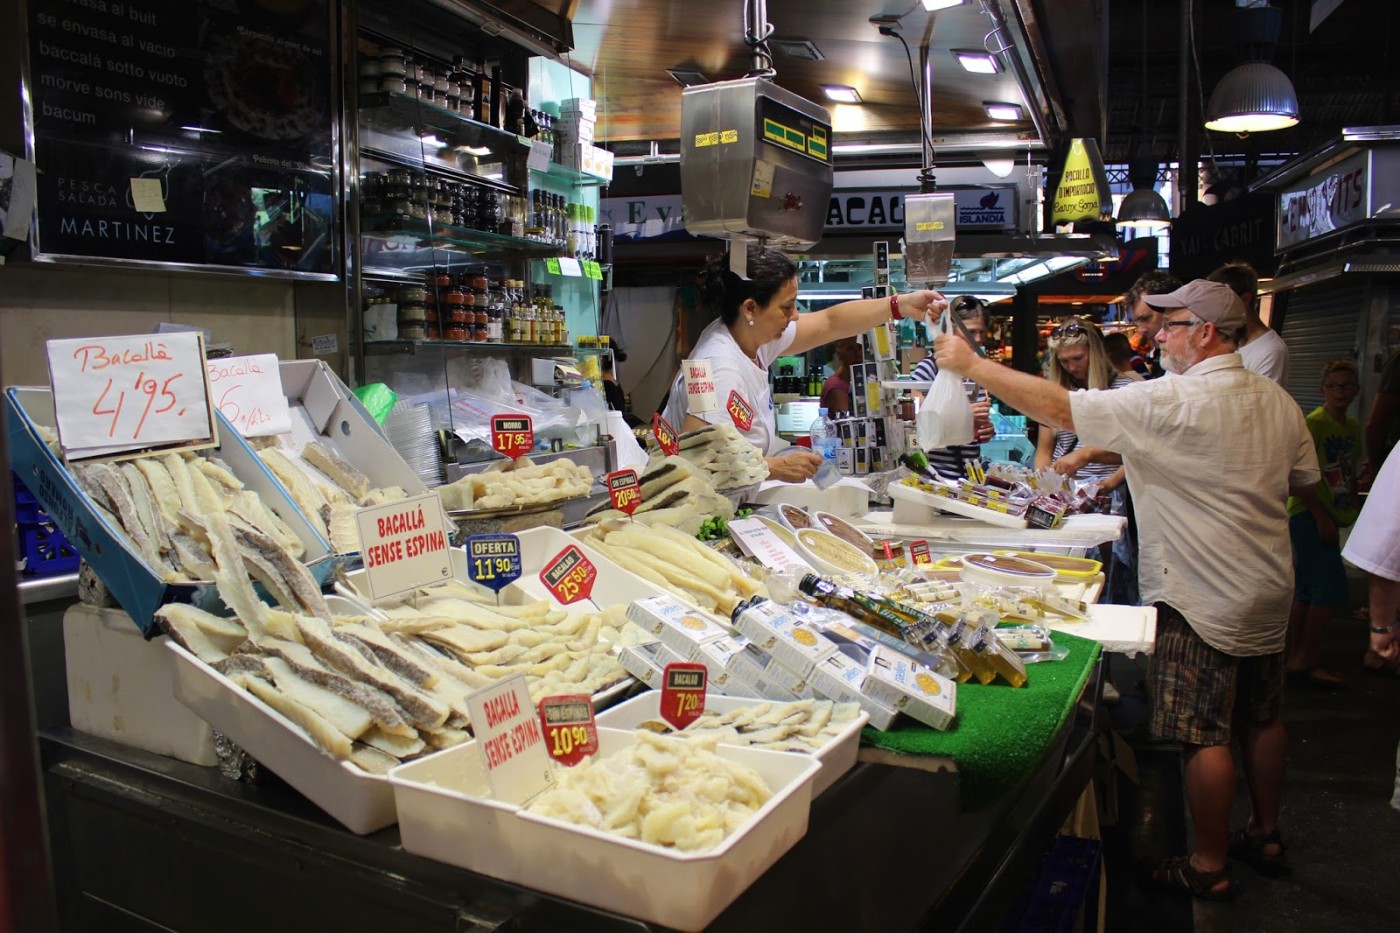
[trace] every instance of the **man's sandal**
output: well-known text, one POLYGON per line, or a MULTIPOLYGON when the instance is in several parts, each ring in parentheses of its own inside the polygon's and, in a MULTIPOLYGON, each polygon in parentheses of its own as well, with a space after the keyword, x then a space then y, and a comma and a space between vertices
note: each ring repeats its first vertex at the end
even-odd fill
POLYGON ((1229 855, 1247 863, 1261 874, 1270 877, 1281 877, 1291 874, 1293 869, 1284 851, 1284 845, 1278 830, 1266 834, 1256 835, 1250 834, 1246 827, 1242 827, 1231 834, 1229 846, 1229 855), (1268 854, 1264 848, 1271 844, 1277 844, 1281 850, 1275 855, 1268 854))
POLYGON ((1187 894, 1202 900, 1223 901, 1232 899, 1237 893, 1237 886, 1231 879, 1229 867, 1214 871, 1201 871, 1192 866, 1189 855, 1170 857, 1149 867, 1148 879, 1156 886, 1176 893, 1187 894), (1216 890, 1215 885, 1222 881, 1228 882, 1224 888, 1216 890))

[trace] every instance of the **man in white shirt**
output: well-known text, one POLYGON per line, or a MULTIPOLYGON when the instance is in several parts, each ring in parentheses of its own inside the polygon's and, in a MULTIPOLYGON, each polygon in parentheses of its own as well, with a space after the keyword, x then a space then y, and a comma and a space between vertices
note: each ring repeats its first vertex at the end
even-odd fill
POLYGON ((1245 315, 1244 333, 1238 351, 1245 368, 1268 378, 1285 387, 1288 379, 1289 350, 1282 337, 1261 320, 1257 310, 1258 277, 1252 267, 1243 262, 1230 262, 1220 267, 1209 276, 1209 281, 1226 284, 1238 296, 1244 307, 1245 315))
POLYGON ((1052 383, 978 359, 950 340, 936 341, 938 365, 967 376, 1037 421, 1077 432, 1086 444, 1121 454, 1135 499, 1140 531, 1140 584, 1143 602, 1158 609, 1156 652, 1149 673, 1153 735, 1182 742, 1185 751, 1187 794, 1196 834, 1195 852, 1157 865, 1152 879, 1176 891, 1214 900, 1233 895, 1228 858, 1233 853, 1267 874, 1289 870, 1278 833, 1285 754, 1285 730, 1280 716, 1284 644, 1293 587, 1292 561, 1285 502, 1291 491, 1320 509, 1313 491, 1320 477, 1314 445, 1300 408, 1279 386, 1243 369, 1234 340, 1246 320, 1240 301, 1227 286, 1198 279, 1173 292, 1143 299, 1163 313, 1158 338, 1163 366, 1179 377, 1142 382, 1110 391, 1068 391, 1052 383), (1249 825, 1232 834, 1228 825, 1236 786, 1230 741, 1239 736, 1254 805, 1249 825))

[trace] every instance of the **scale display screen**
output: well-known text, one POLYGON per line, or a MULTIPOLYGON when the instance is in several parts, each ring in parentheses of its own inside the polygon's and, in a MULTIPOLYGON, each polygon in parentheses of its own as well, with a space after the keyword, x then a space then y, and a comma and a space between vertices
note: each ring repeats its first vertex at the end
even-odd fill
POLYGON ((830 143, 831 127, 770 98, 759 96, 759 136, 764 142, 815 160, 824 164, 831 164, 830 143))

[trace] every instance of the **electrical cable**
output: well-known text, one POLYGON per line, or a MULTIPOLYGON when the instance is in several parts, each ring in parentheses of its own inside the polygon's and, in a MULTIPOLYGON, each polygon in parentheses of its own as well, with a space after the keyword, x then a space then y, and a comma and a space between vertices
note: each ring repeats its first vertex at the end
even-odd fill
MULTIPOLYGON (((1206 113, 1206 105, 1203 90, 1198 45, 1196 37, 1194 0, 1188 0, 1187 8, 1191 26, 1189 33, 1189 45, 1196 78, 1198 103, 1203 121, 1206 113)), ((1207 153, 1213 172, 1218 173, 1219 171, 1210 131, 1208 129, 1204 134, 1207 153)), ((1183 150, 1178 159, 1178 173, 1184 170, 1183 150)), ((1185 140, 1180 142, 1184 146, 1185 140)))
POLYGON ((918 118, 921 135, 923 140, 928 146, 930 157, 930 164, 922 168, 919 177, 920 181, 927 179, 932 183, 933 175, 934 147, 930 131, 925 121, 929 116, 929 107, 924 100, 917 74, 912 58, 912 51, 900 32, 892 28, 886 34, 892 35, 900 41, 905 50, 912 84, 919 110, 918 118))
POLYGON ((767 43, 768 38, 772 36, 775 30, 772 24, 765 22, 763 26, 763 35, 755 36, 750 27, 750 11, 753 0, 745 0, 744 7, 744 41, 750 48, 756 57, 761 58, 763 62, 762 67, 751 69, 745 77, 776 77, 777 73, 773 65, 774 59, 767 43))

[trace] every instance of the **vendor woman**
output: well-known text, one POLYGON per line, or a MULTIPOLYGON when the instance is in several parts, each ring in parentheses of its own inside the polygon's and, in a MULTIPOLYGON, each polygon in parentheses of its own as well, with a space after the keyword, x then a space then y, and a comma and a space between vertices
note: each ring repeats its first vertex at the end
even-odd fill
POLYGON ((750 420, 748 428, 736 423, 743 435, 764 452, 772 479, 798 484, 813 476, 821 462, 820 455, 803 450, 777 454, 790 445, 778 435, 768 373, 769 366, 781 355, 799 353, 869 330, 892 319, 935 317, 947 308, 947 302, 936 292, 924 290, 888 298, 847 301, 820 311, 798 315, 796 307, 798 287, 796 265, 777 249, 748 246, 747 281, 730 270, 727 255, 710 260, 699 279, 701 304, 720 316, 701 333, 688 358, 710 360, 718 408, 698 415, 688 413, 683 371, 674 380, 663 417, 684 432, 701 428, 707 423, 750 420), (752 416, 735 418, 727 408, 733 392, 752 416))

